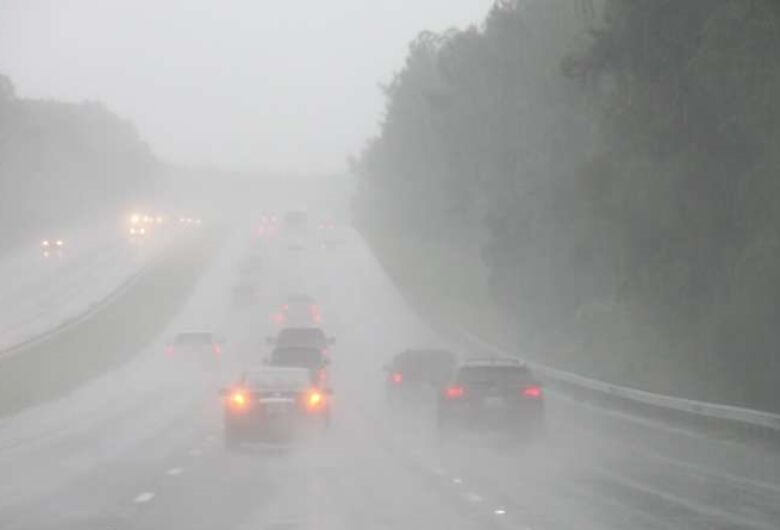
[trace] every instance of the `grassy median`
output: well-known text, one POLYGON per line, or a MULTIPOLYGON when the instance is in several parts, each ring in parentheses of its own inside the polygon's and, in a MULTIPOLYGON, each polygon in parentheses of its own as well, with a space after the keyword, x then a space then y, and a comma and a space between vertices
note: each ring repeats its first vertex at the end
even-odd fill
POLYGON ((156 257, 127 290, 93 316, 43 342, 21 351, 6 359, 0 358, 0 415, 8 415, 34 404, 60 397, 90 379, 124 362, 153 341, 164 331, 168 323, 179 311, 215 253, 220 240, 215 230, 205 230, 196 234, 188 234, 170 245, 156 257))

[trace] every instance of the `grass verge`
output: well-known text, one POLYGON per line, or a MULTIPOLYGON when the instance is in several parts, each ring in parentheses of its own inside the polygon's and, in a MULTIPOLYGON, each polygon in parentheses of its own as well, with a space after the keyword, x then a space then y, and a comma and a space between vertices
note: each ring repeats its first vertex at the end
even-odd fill
POLYGON ((9 358, 0 360, 0 415, 9 415, 26 407, 62 396, 90 379, 124 362, 153 341, 166 327, 168 323, 179 311, 197 281, 216 252, 219 239, 217 233, 204 232, 195 236, 182 238, 172 244, 154 260, 127 291, 115 299, 101 311, 80 323, 9 358))

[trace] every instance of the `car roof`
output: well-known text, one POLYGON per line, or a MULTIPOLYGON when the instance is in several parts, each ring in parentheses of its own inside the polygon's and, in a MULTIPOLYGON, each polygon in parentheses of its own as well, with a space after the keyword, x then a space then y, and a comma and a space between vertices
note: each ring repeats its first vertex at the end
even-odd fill
POLYGON ((211 337, 215 334, 210 331, 205 331, 192 330, 180 332, 175 335, 176 338, 182 337, 199 336, 207 336, 211 337))
POLYGON ((322 352, 321 348, 315 345, 307 344, 299 344, 285 344, 279 345, 273 348, 274 352, 286 351, 295 350, 309 350, 316 351, 321 353, 322 352))
POLYGON ((273 389, 300 388, 308 385, 310 378, 309 370, 305 368, 295 367, 263 366, 247 370, 241 375, 241 380, 245 382, 252 382, 259 387, 272 387, 273 389))
POLYGON ((307 373, 306 369, 294 367, 282 367, 266 365, 258 365, 247 369, 243 372, 243 376, 244 375, 272 374, 293 372, 300 371, 304 373, 307 373))
POLYGON ((312 326, 310 327, 303 326, 301 327, 288 327, 282 328, 279 332, 280 335, 286 332, 293 333, 310 332, 314 332, 318 334, 324 334, 324 332, 321 328, 312 326))

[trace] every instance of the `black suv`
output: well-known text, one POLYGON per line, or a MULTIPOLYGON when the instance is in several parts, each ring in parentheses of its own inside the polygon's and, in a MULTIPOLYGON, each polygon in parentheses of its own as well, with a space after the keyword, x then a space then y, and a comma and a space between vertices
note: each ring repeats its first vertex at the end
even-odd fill
POLYGON ((326 336, 322 329, 315 327, 288 327, 280 330, 277 337, 269 337, 265 340, 268 344, 278 347, 308 347, 319 348, 327 353, 327 348, 335 343, 335 338, 326 336))
POLYGON ((396 406, 403 403, 416 403, 425 398, 434 396, 436 392, 443 388, 451 378, 456 364, 456 357, 454 353, 441 349, 408 349, 396 354, 385 367, 386 375, 386 393, 390 406, 396 406))
POLYGON ((530 437, 540 434, 544 427, 544 403, 541 385, 533 376, 528 366, 522 362, 514 359, 491 358, 466 361, 459 366, 449 384, 439 396, 437 415, 439 434, 446 435, 458 430, 472 429, 480 432, 495 431, 530 437))
POLYGON ((294 346, 277 346, 272 352, 267 364, 273 366, 306 368, 310 373, 312 385, 325 386, 329 381, 329 374, 328 367, 330 363, 327 353, 316 347, 294 346))

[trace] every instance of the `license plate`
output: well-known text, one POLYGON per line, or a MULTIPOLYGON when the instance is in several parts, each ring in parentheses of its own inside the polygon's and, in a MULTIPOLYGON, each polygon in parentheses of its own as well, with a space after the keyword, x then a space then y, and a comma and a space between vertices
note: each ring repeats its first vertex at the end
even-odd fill
POLYGON ((501 408, 505 406, 505 401, 503 397, 491 396, 489 397, 485 397, 483 401, 484 406, 488 408, 501 408))
POLYGON ((279 415, 286 414, 289 410, 288 404, 284 403, 268 403, 264 405, 266 413, 270 415, 279 415))

